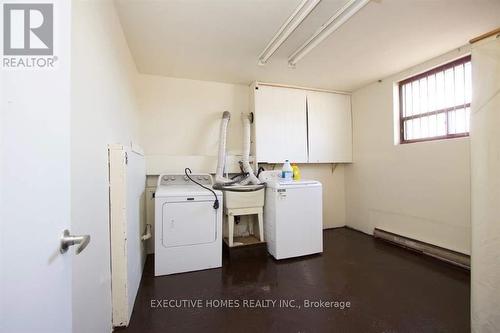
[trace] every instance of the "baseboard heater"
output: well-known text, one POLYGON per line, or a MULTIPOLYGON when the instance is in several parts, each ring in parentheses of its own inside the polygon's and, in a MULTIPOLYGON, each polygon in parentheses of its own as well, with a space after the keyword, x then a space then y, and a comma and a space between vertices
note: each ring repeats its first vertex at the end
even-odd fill
POLYGON ((403 236, 380 229, 376 228, 374 230, 374 237, 417 252, 448 262, 467 269, 470 269, 470 256, 434 245, 416 240, 403 236))

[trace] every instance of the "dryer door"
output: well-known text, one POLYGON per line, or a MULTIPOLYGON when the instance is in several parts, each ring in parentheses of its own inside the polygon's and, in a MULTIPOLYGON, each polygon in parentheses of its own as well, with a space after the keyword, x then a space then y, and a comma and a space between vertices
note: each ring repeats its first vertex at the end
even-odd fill
POLYGON ((217 235, 217 211, 213 207, 213 201, 184 201, 182 202, 168 202, 163 205, 162 224, 162 243, 164 247, 170 247, 185 246, 215 242, 217 235))

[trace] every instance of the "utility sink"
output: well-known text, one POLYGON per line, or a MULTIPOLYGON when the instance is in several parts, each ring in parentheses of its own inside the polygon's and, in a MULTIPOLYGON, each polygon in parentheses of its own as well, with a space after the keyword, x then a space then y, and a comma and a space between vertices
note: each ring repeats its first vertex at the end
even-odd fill
POLYGON ((229 209, 247 208, 260 207, 264 207, 264 202, 265 188, 253 191, 237 191, 237 188, 248 189, 248 187, 253 185, 247 185, 243 186, 237 185, 230 187, 235 189, 235 191, 227 190, 228 189, 223 190, 224 208, 229 209))

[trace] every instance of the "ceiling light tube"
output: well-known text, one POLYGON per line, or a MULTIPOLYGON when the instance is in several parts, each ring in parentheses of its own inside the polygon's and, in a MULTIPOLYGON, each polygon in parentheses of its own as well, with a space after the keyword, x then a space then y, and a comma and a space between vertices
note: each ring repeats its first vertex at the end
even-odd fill
POLYGON ((269 59, 286 40, 311 12, 321 0, 303 0, 290 16, 284 23, 259 56, 259 65, 264 65, 269 59))
POLYGON ((301 46, 288 58, 288 62, 291 67, 295 67, 296 63, 311 51, 315 47, 319 44, 331 34, 336 31, 339 27, 347 21, 367 4, 371 0, 350 0, 342 7, 324 24, 301 46))

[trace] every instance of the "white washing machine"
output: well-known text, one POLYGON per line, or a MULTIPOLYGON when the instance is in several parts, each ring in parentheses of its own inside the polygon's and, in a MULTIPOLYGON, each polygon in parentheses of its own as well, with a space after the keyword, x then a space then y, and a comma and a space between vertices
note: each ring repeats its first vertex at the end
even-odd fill
MULTIPOLYGON (((216 190, 212 192, 194 183, 182 174, 165 174, 159 176, 157 189, 155 193, 155 276, 193 271, 214 268, 222 266, 222 192, 216 190), (220 206, 214 209, 215 194, 220 206)), ((208 174, 190 174, 191 178, 211 189, 213 185, 212 177, 208 174)))
POLYGON ((323 252, 323 232, 322 209, 322 186, 320 182, 307 180, 295 181, 285 181, 278 179, 267 182, 264 212, 264 228, 268 251, 275 259, 283 259, 319 253, 323 252))

